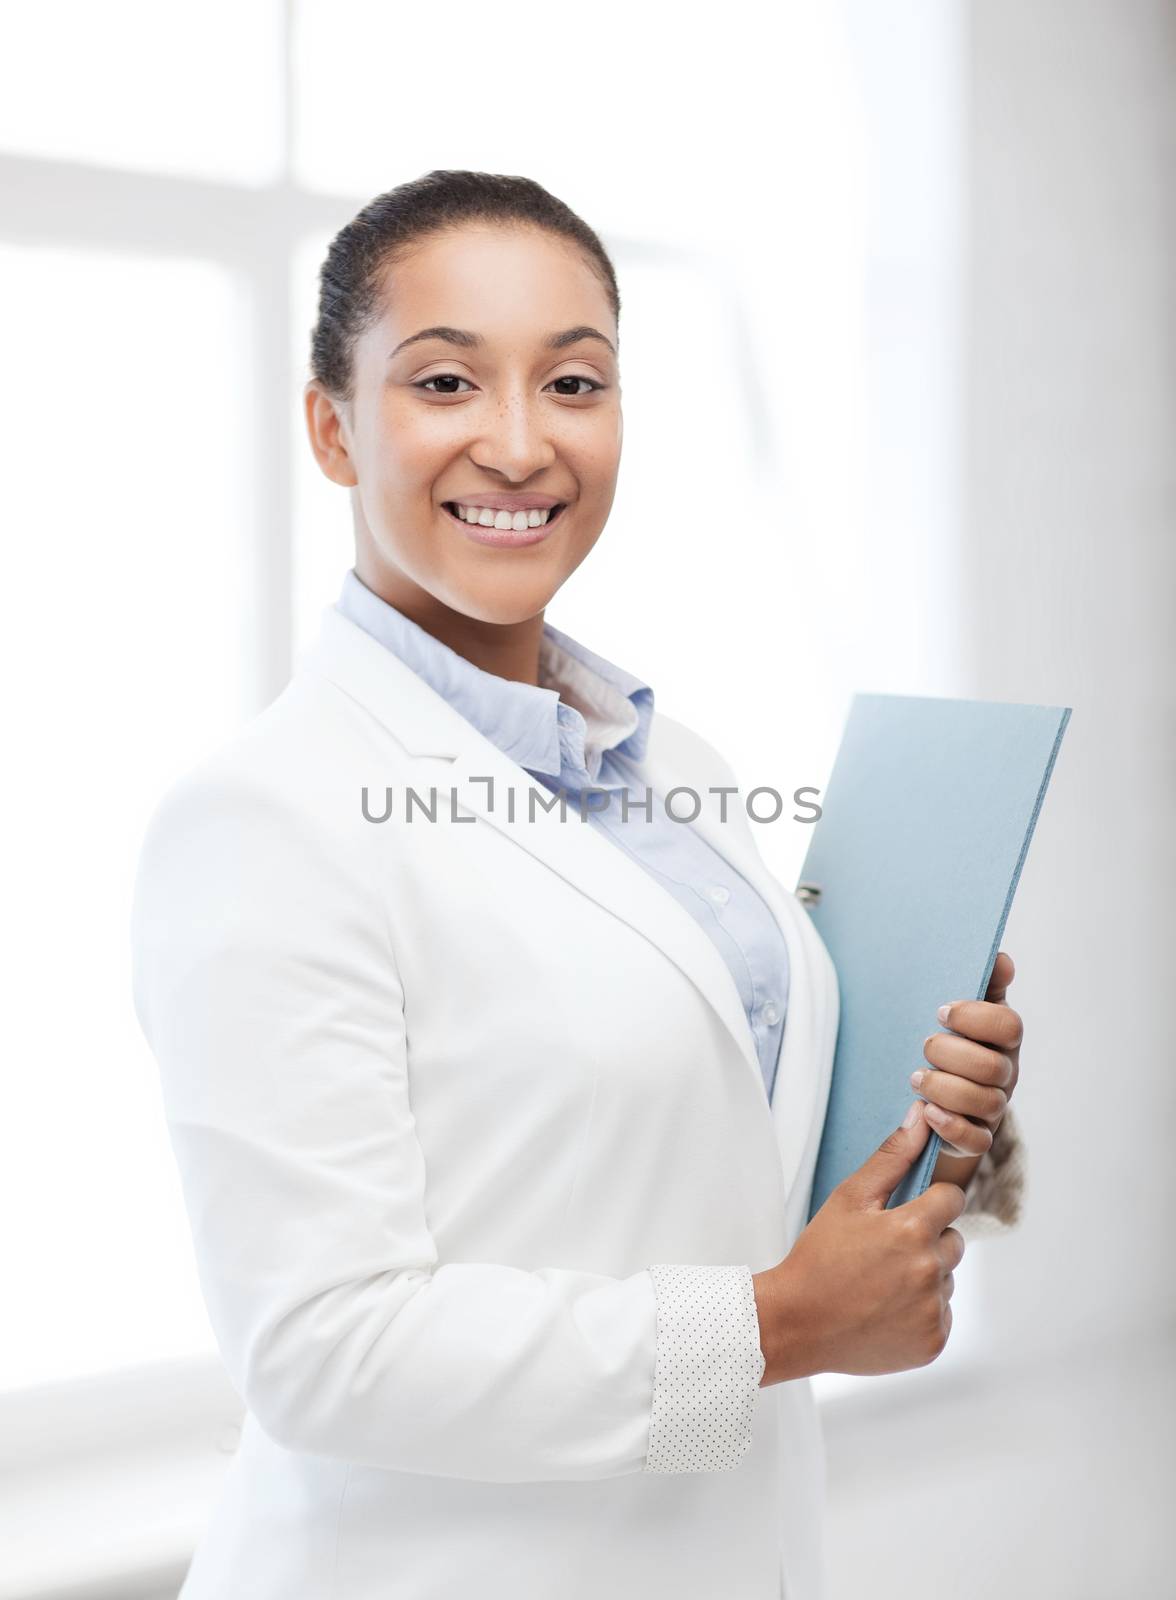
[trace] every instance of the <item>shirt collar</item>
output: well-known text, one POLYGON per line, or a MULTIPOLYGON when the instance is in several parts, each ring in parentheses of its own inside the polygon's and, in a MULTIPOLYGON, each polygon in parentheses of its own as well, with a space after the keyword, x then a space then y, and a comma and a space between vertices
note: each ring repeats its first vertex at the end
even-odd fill
POLYGON ((525 770, 552 778, 572 791, 597 782, 604 754, 613 750, 638 762, 645 755, 655 696, 649 684, 597 654, 545 620, 540 643, 538 685, 521 683, 481 670, 368 588, 351 568, 345 576, 336 608, 403 660, 487 738, 525 770))

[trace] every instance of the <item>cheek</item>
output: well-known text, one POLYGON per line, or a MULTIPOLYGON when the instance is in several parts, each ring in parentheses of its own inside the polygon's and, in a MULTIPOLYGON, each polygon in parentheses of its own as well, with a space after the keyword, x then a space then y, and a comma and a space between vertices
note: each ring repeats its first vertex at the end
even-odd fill
POLYGON ((603 409, 594 420, 595 425, 583 440, 583 452, 594 464, 598 472, 605 476, 614 473, 620 460, 623 430, 622 419, 619 410, 603 409))
POLYGON ((387 493, 401 496, 428 494, 435 479, 460 445, 453 422, 442 408, 429 409, 405 404, 394 397, 386 405, 380 419, 379 435, 373 442, 373 456, 379 481, 387 493))
POLYGON ((558 565, 560 583, 564 582, 585 561, 602 535, 607 517, 608 507, 602 503, 590 498, 580 509, 581 513, 574 528, 570 526, 567 539, 553 549, 553 559, 558 565))

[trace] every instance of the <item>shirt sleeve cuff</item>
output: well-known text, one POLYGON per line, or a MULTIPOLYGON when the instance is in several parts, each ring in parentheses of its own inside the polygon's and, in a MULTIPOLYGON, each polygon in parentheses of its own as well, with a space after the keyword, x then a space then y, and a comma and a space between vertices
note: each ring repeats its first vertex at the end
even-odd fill
POLYGON ((737 1466, 750 1446, 752 1423, 758 1390, 765 1368, 752 1275, 747 1265, 663 1265, 650 1266, 656 1294, 657 1328, 654 1384, 646 1471, 667 1473, 721 1471, 737 1466))
POLYGON ((992 1145, 982 1158, 968 1186, 966 1206, 954 1225, 965 1239, 1005 1234, 1019 1224, 1023 1210, 1025 1178, 1025 1152, 1018 1122, 1009 1106, 998 1126, 992 1145))

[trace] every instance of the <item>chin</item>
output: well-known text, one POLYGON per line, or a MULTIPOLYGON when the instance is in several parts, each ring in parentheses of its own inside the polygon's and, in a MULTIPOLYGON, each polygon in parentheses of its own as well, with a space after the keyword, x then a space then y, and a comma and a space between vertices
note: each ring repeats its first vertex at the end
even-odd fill
POLYGON ((447 602, 451 608, 477 620, 500 626, 507 626, 525 621, 542 612, 560 586, 562 579, 555 581, 551 574, 512 572, 504 568, 500 574, 488 575, 484 572, 467 576, 467 581, 451 585, 452 593, 447 602))

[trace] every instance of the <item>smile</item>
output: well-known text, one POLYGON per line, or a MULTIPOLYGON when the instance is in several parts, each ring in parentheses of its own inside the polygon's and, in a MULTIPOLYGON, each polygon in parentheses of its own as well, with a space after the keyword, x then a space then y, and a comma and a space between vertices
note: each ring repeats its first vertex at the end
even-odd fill
POLYGON ((496 511, 486 508, 459 506, 457 502, 445 502, 443 510, 474 542, 503 547, 514 547, 539 543, 546 538, 566 507, 566 503, 559 503, 549 511, 536 509, 516 512, 496 511))
POLYGON ((518 510, 514 512, 447 501, 444 508, 459 520, 501 530, 512 529, 517 532, 541 526, 555 519, 564 507, 564 503, 558 503, 549 509, 518 510))

